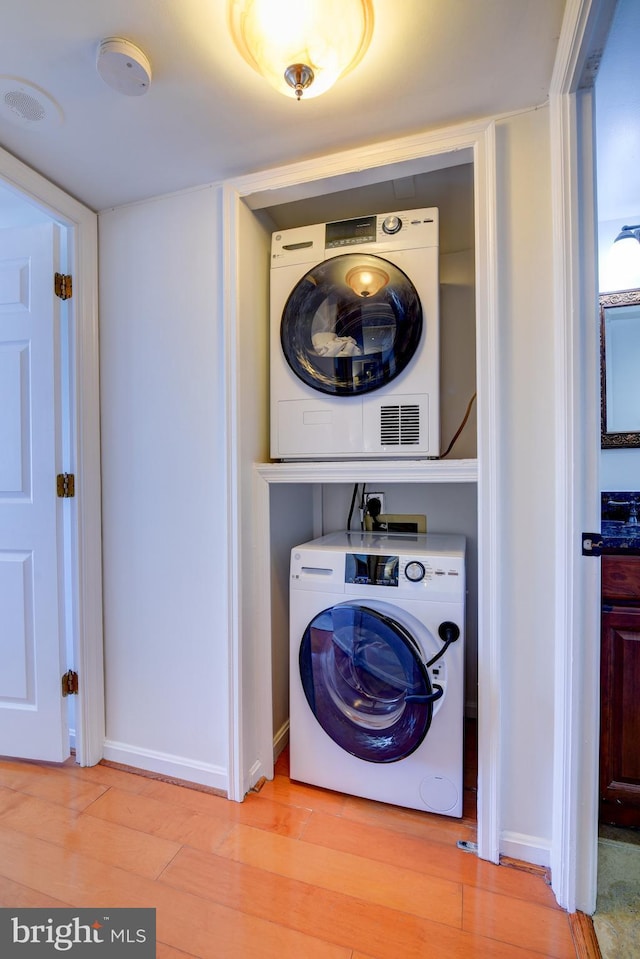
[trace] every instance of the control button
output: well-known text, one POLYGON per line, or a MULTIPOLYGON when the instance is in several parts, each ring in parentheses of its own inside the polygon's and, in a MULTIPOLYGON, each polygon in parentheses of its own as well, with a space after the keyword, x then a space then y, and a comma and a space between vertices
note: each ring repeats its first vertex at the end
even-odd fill
POLYGON ((412 582, 419 582, 425 577, 425 569, 422 563, 416 561, 412 561, 406 564, 405 573, 408 580, 412 582))
POLYGON ((382 224, 382 229, 384 233, 393 235, 401 230, 402 226, 402 221, 398 216, 393 215, 385 218, 382 224))

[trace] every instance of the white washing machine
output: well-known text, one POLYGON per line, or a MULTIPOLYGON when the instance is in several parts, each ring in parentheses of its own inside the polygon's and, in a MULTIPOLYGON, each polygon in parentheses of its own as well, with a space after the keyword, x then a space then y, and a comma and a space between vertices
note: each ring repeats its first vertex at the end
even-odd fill
POLYGON ((460 818, 463 807, 464 619, 465 603, 465 541, 464 536, 338 532, 293 548, 291 555, 290 582, 290 778, 353 795, 460 818))
POLYGON ((438 209, 429 208, 370 216, 276 232, 272 235, 270 304, 271 456, 275 459, 370 458, 423 458, 439 456, 439 326, 438 209))

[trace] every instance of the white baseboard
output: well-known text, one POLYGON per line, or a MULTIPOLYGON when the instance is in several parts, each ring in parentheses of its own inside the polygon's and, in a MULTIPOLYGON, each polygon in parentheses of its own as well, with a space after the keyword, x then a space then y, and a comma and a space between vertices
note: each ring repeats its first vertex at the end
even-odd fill
POLYGON ((128 744, 105 740, 104 745, 104 759, 164 776, 214 788, 228 794, 228 773, 224 768, 174 755, 154 751, 132 746, 128 744))
POLYGON ((501 836, 499 847, 500 854, 518 860, 546 867, 550 867, 550 855, 551 845, 550 841, 542 838, 514 832, 504 831, 501 836))
POLYGON ((288 743, 289 739, 289 735, 290 721, 287 719, 276 733, 273 742, 273 747, 274 763, 276 762, 279 756, 288 743))

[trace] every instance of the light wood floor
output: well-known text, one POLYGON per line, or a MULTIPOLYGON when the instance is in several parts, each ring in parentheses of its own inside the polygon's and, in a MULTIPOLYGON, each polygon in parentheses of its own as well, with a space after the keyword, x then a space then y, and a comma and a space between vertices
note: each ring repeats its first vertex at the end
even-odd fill
POLYGON ((457 839, 475 839, 474 823, 405 810, 290 782, 285 756, 279 761, 276 778, 240 804, 206 793, 100 765, 87 769, 0 760, 0 906, 156 907, 159 958, 166 959, 376 959, 575 959, 568 917, 557 906, 544 879, 510 867, 491 865, 456 847, 457 839))

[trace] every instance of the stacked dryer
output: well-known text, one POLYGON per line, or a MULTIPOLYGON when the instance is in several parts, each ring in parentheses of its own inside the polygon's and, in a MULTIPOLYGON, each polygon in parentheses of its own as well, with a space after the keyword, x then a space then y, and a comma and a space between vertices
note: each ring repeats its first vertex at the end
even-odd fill
POLYGON ((271 256, 271 455, 273 459, 422 458, 439 456, 439 352, 438 209, 431 208, 362 217, 273 233, 271 256))

